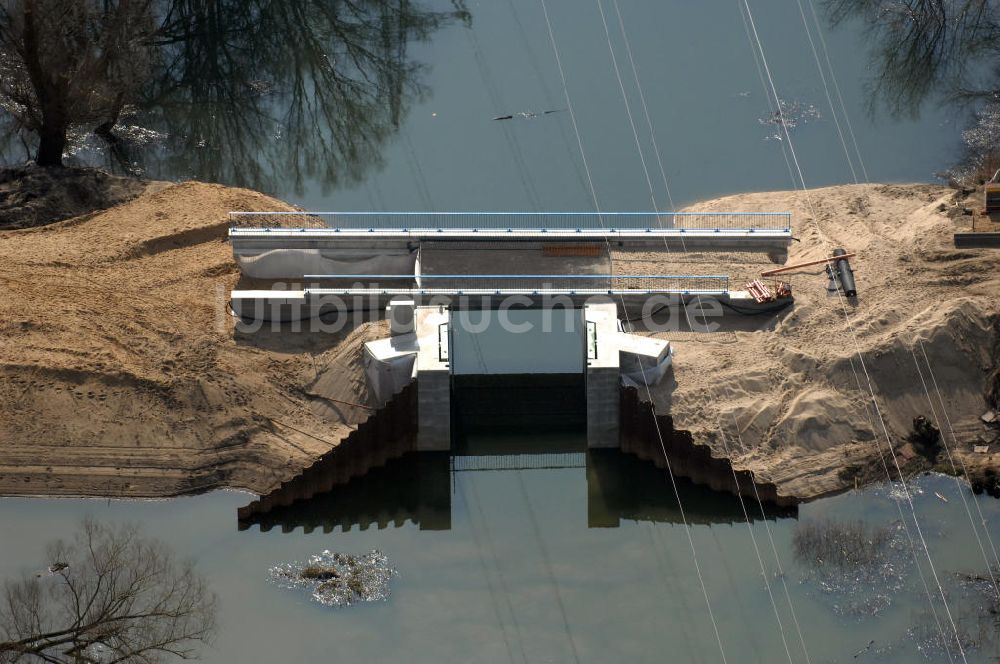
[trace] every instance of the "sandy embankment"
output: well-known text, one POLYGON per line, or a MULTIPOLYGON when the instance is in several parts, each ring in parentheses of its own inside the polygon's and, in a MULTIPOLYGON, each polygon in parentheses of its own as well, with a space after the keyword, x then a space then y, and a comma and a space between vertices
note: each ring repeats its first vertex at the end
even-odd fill
MULTIPOLYGON (((385 335, 384 325, 368 323, 339 335, 298 333, 235 335, 223 304, 238 275, 224 239, 228 210, 283 210, 288 205, 254 192, 189 182, 149 193, 110 210, 36 229, 0 234, 0 494, 169 495, 222 486, 265 492, 338 442, 369 411, 343 402, 370 404, 360 365, 361 341, 385 335)), ((698 209, 792 209, 800 242, 793 245, 790 261, 816 259, 836 245, 861 252, 855 261, 861 298, 849 311, 894 442, 901 443, 914 415, 930 413, 908 348, 922 338, 969 462, 1000 465, 1000 456, 972 454, 972 442, 986 433, 978 421, 997 362, 1000 279, 1000 253, 951 248, 952 220, 937 211, 940 203, 951 204, 952 192, 938 187, 862 185, 826 189, 808 194, 820 219, 813 220, 802 193, 747 194, 699 204, 698 209)), ((796 309, 776 319, 733 319, 723 331, 710 335, 666 334, 677 342, 676 382, 668 379, 656 391, 657 406, 722 455, 717 418, 734 434, 733 414, 749 451, 738 453, 735 464, 778 484, 782 494, 808 498, 881 476, 868 467, 879 457, 851 366, 852 341, 838 300, 827 299, 825 279, 813 273, 794 275, 796 309)), ((692 272, 677 264, 692 258, 666 254, 628 256, 630 260, 662 273, 692 272)), ((762 268, 742 261, 724 267, 742 275, 762 268)))
MULTIPOLYGON (((994 250, 955 250, 952 235, 958 226, 968 226, 970 217, 955 216, 956 208, 980 201, 956 201, 954 190, 928 185, 855 185, 809 191, 736 195, 700 204, 699 210, 791 210, 797 241, 790 250, 789 264, 822 258, 838 246, 859 253, 852 261, 860 293, 855 304, 826 293, 827 279, 815 267, 787 274, 795 290, 796 306, 773 320, 748 319, 742 330, 677 337, 676 381, 664 381, 655 392, 657 409, 672 412, 677 426, 692 431, 696 441, 711 444, 715 456, 724 456, 727 443, 738 468, 753 469, 761 480, 775 482, 781 494, 809 498, 887 477, 879 454, 888 455, 885 431, 870 405, 866 368, 891 440, 905 465, 913 450, 905 446, 915 416, 926 415, 948 433, 948 418, 960 443, 953 451, 974 476, 1000 465, 1000 445, 993 444, 988 455, 973 453, 973 446, 997 438, 979 419, 1000 393, 1000 254, 994 250), (947 410, 942 410, 922 353, 926 354, 947 410), (920 373, 933 400, 929 404, 920 373)), ((884 457, 894 475, 892 459, 884 457)))
POLYGON ((190 182, 168 187, 109 210, 32 230, 0 232, 0 432, 0 494, 57 494, 162 496, 222 486, 264 491, 337 443, 368 411, 329 399, 364 403, 368 396, 356 353, 362 340, 384 334, 371 324, 343 336, 286 334, 279 340, 266 333, 236 338, 224 304, 239 275, 225 239, 229 210, 288 210, 288 205, 254 192, 190 182))

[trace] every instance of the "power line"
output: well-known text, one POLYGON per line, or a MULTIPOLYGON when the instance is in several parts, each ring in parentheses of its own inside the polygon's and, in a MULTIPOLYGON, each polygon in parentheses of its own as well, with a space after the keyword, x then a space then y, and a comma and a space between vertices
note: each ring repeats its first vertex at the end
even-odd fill
MULTIPOLYGON (((521 657, 525 664, 529 662, 525 650, 519 622, 516 616, 510 597, 510 592, 497 555, 495 545, 476 485, 476 480, 471 480, 468 485, 475 502, 475 506, 479 516, 500 584, 514 628, 516 640, 521 657)), ((463 492, 463 498, 468 506, 469 502, 463 492)), ((472 523, 472 517, 470 513, 470 526, 472 523)))
MULTIPOLYGON (((805 659, 807 664, 811 664, 811 660, 806 642, 803 635, 789 590, 776 545, 768 522, 767 517, 757 484, 755 472, 748 469, 751 477, 751 482, 774 558, 785 596, 805 659)), ((735 409, 732 416, 737 438, 741 451, 746 450, 735 409)), ((733 396, 733 391, 730 386, 729 391, 731 399, 733 396)))
MULTIPOLYGON (((764 90, 764 95, 773 118, 781 107, 776 108, 770 94, 767 92, 767 84, 764 78, 763 69, 760 62, 760 56, 753 44, 753 39, 746 16, 740 5, 740 13, 749 45, 753 56, 758 77, 761 85, 764 90)), ((782 155, 792 183, 793 189, 797 186, 791 163, 789 159, 787 146, 784 141, 780 141, 782 155)), ((777 117, 784 117, 779 114, 777 117)))
MULTIPOLYGON (((743 496, 740 490, 738 476, 734 465, 730 462, 730 467, 734 481, 734 489, 742 509, 755 553, 758 560, 763 581, 772 606, 782 642, 789 664, 793 664, 793 662, 776 602, 773 595, 765 566, 757 542, 743 496)), ((732 456, 721 422, 718 422, 719 430, 726 456, 732 460, 732 456)))
POLYGON ((835 125, 853 180, 857 184, 858 180, 851 155, 846 142, 838 117, 837 111, 834 105, 825 73, 819 59, 815 43, 812 36, 806 17, 801 0, 796 0, 803 25, 818 72, 825 91, 825 95, 830 108, 835 125))
MULTIPOLYGON (((584 148, 571 98, 569 93, 561 58, 555 38, 549 14, 545 0, 539 0, 543 12, 547 30, 559 73, 564 95, 584 167, 593 201, 602 229, 604 228, 603 216, 584 148)), ((682 519, 692 555, 699 583, 701 587, 723 663, 726 664, 727 660, 718 627, 704 581, 690 529, 683 507, 679 492, 657 419, 654 412, 652 414, 657 434, 682 519)), ((644 373, 643 378, 649 402, 653 403, 651 392, 644 373)), ((610 242, 605 234, 605 244, 611 256, 610 242)), ((621 304, 624 310, 624 297, 621 304)))
POLYGON ((564 627, 574 660, 578 664, 580 659, 570 625, 566 608, 552 566, 533 507, 527 492, 520 470, 515 470, 521 493, 526 505, 530 523, 533 529, 546 572, 552 585, 555 596, 563 622, 564 627))
MULTIPOLYGON (((513 0, 506 0, 518 31, 518 35, 545 99, 547 108, 554 108, 555 104, 539 64, 534 50, 528 37, 513 0)), ((587 187, 582 173, 572 151, 572 147, 563 122, 557 122, 562 143, 570 158, 574 173, 583 193, 587 194, 587 187)))
POLYGON ((863 176, 864 182, 869 182, 869 178, 853 128, 841 91, 834 68, 831 61, 827 45, 815 7, 813 0, 806 0, 810 7, 814 24, 821 43, 821 47, 828 68, 847 128, 853 144, 863 176))
MULTIPOLYGON (((954 662, 949 645, 932 596, 931 591, 917 557, 917 547, 903 511, 901 502, 897 500, 892 500, 896 507, 901 525, 908 542, 913 563, 918 575, 947 655, 950 662, 954 662)), ((882 467, 890 484, 893 483, 891 472, 883 454, 877 435, 870 405, 865 401, 865 415, 875 437, 875 447, 882 467)), ((849 356, 849 361, 858 391, 863 393, 864 389, 861 384, 860 378, 855 366, 853 356, 849 356)), ((889 454, 893 454, 890 445, 889 454)))
MULTIPOLYGON (((897 469, 905 496, 913 518, 914 524, 940 595, 951 627, 955 635, 956 644, 964 662, 967 661, 957 628, 946 599, 943 587, 940 581, 915 510, 910 492, 896 457, 892 452, 891 438, 876 399, 873 384, 858 343, 857 335, 842 296, 838 289, 837 293, 840 300, 845 319, 849 327, 862 370, 865 376, 872 403, 882 428, 889 450, 897 469)), ((742 0, 757 47, 761 54, 762 63, 775 99, 779 99, 777 92, 756 26, 748 0, 742 0)), ((781 124, 789 144, 790 153, 795 164, 804 193, 809 193, 803 176, 786 123, 782 120, 781 124)), ((814 220, 818 219, 810 201, 807 197, 806 202, 810 207, 814 220)))
MULTIPOLYGON (((945 448, 948 459, 954 475, 955 484, 968 517, 980 550, 996 595, 1000 599, 1000 588, 998 588, 992 565, 988 557, 970 508, 960 480, 958 476, 958 470, 954 457, 948 444, 946 435, 941 431, 940 438, 945 448)), ((930 394, 929 389, 915 352, 911 346, 910 352, 929 405, 931 409, 931 415, 940 427, 941 421, 938 415, 930 394)), ((948 423, 949 429, 953 432, 950 421, 944 406, 943 399, 939 403, 945 415, 948 419, 948 423)), ((962 463, 963 471, 967 472, 964 462, 960 457, 962 463)), ((927 368, 930 369, 930 365, 927 361, 927 368)), ((940 393, 938 390, 938 395, 940 398, 940 393)), ((920 349, 923 351, 922 344, 920 349)), ((987 536, 990 536, 987 530, 987 536)), ((926 361, 926 353, 924 356, 926 361)), ((981 511, 980 515, 982 519, 981 511)))
POLYGON ((414 180, 418 195, 421 199, 427 211, 431 211, 435 209, 431 197, 430 192, 414 147, 408 134, 404 133, 403 138, 404 151, 407 162, 414 180))
MULTIPOLYGON (((956 434, 949 415, 944 403, 936 378, 921 340, 917 340, 933 383, 938 400, 944 413, 949 430, 952 436, 953 443, 957 446, 958 442, 956 434)), ((974 499, 979 515, 981 524, 989 542, 997 565, 997 569, 1000 569, 1000 558, 997 554, 997 550, 987 527, 985 518, 979 501, 974 499)), ((963 458, 959 456, 960 463, 965 477, 969 478, 969 473, 963 458)))
MULTIPOLYGON (((659 209, 656 202, 652 184, 627 95, 611 39, 610 33, 601 0, 597 1, 613 67, 619 86, 643 171, 648 185, 654 210, 659 209)), ((670 196, 670 188, 655 137, 655 133, 631 48, 628 36, 617 0, 613 0, 623 41, 626 47, 636 86, 639 94, 666 192, 670 196)), ((731 466, 737 495, 740 501, 751 537, 753 546, 761 566, 761 570, 767 590, 776 618, 782 643, 790 663, 792 659, 778 609, 766 575, 766 571, 743 498, 741 494, 735 468, 731 466)), ((808 651, 786 585, 785 594, 792 614, 795 627, 807 661, 809 661, 808 651)), ((725 437, 720 424, 720 429, 727 456, 731 456, 725 437)), ((669 247, 665 241, 665 247, 669 253, 669 247)), ((671 210, 674 201, 670 198, 671 210)), ((686 306, 684 314, 688 314, 686 306)), ((778 554, 774 548, 776 559, 778 554)), ((773 537, 771 543, 774 549, 773 537)), ((763 515, 763 504, 761 510, 763 515)))
POLYGON ((649 190, 653 210, 658 211, 659 207, 655 199, 653 187, 646 161, 642 148, 626 91, 624 85, 617 59, 613 47, 606 17, 603 6, 602 0, 596 0, 600 14, 614 71, 617 79, 624 103, 626 113, 632 132, 643 171, 649 190))
MULTIPOLYGON (((859 163, 867 183, 868 176, 863 157, 857 143, 846 107, 837 82, 836 75, 829 58, 829 53, 814 4, 812 0, 808 0, 814 24, 821 41, 823 51, 840 103, 842 112, 850 133, 859 163)), ((991 563, 982 544, 982 540, 957 477, 956 482, 959 487, 959 492, 979 546, 996 592, 1000 597, 1000 589, 992 571, 991 563)), ((958 445, 957 438, 934 375, 931 364, 921 341, 917 340, 929 373, 933 381, 939 404, 946 419, 954 444, 958 445)), ((935 420, 940 421, 935 411, 933 402, 914 350, 911 346, 910 352, 916 367, 935 420)), ((988 530, 985 526, 985 519, 978 501, 974 500, 984 532, 989 542, 998 569, 1000 569, 1000 559, 997 555, 996 547, 988 530)), ((957 472, 957 468, 947 442, 946 436, 942 434, 942 441, 945 446, 953 471, 957 472)), ((959 457, 965 477, 969 477, 963 458, 959 457)), ((805 24, 805 15, 802 9, 801 0, 797 0, 802 17, 805 24)), ((822 76, 822 70, 813 45, 813 53, 822 76)), ((829 98, 829 89, 827 88, 828 101, 832 102, 829 98)), ((824 86, 826 85, 824 76, 824 86)))
MULTIPOLYGON (((514 660, 513 651, 501 613, 493 583, 489 571, 478 531, 471 512, 471 505, 462 487, 458 483, 457 492, 462 498, 469 513, 469 523, 478 555, 483 571, 495 616, 501 633, 509 661, 513 664, 514 660)), ((521 652, 523 660, 528 661, 524 655, 523 644, 521 644, 521 652)))
MULTIPOLYGON (((529 203, 534 209, 539 211, 543 209, 538 192, 531 178, 527 163, 520 145, 508 123, 499 123, 501 132, 515 165, 519 177, 529 203)), ((469 27, 466 32, 473 50, 473 55, 480 72, 481 77, 496 111, 500 113, 503 109, 502 96, 496 83, 480 46, 479 41, 473 28, 469 27)))
MULTIPOLYGON (((831 61, 819 19, 812 0, 808 0, 814 24, 820 39, 827 64, 856 153, 859 165, 867 182, 868 176, 863 157, 856 140, 831 61)), ((955 480, 972 528, 996 593, 1000 598, 1000 591, 989 560, 960 482, 956 475, 955 480)), ((958 446, 958 441, 929 360, 921 341, 917 340, 930 376, 933 381, 939 404, 947 422, 954 444, 958 446)), ((911 346, 910 351, 934 418, 939 422, 929 390, 913 348, 911 346)), ((974 500, 984 532, 989 542, 998 569, 1000 569, 1000 562, 995 545, 985 524, 985 519, 979 502, 974 500)), ((948 445, 946 436, 942 434, 941 438, 946 450, 953 472, 957 473, 957 468, 951 451, 948 445)), ((826 81, 810 36, 810 43, 813 48, 813 54, 826 87, 826 81)), ((797 0, 804 25, 806 20, 801 1, 797 0)), ((968 474, 964 461, 960 455, 959 460, 966 478, 968 474)), ((829 96, 829 88, 826 89, 828 100, 832 104, 829 96)), ((843 134, 841 138, 843 145, 843 134)))
POLYGON ((655 132, 633 55, 631 46, 620 9, 618 0, 612 0, 618 19, 620 30, 629 60, 649 131, 654 152, 662 177, 671 212, 676 212, 675 206, 656 139, 655 132))

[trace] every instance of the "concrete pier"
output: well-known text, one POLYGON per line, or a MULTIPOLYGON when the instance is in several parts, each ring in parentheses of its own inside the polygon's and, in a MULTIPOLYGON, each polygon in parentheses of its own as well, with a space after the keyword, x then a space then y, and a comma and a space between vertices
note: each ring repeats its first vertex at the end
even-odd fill
POLYGON ((451 374, 449 360, 449 340, 448 327, 450 315, 447 309, 430 307, 418 309, 415 322, 420 348, 417 354, 416 366, 417 398, 417 430, 416 451, 446 451, 451 449, 451 374))
POLYGON ((617 324, 617 306, 610 302, 587 306, 585 314, 587 329, 586 400, 587 404, 587 439, 589 448, 613 448, 619 445, 618 424, 620 369, 619 350, 614 340, 618 333, 617 324))

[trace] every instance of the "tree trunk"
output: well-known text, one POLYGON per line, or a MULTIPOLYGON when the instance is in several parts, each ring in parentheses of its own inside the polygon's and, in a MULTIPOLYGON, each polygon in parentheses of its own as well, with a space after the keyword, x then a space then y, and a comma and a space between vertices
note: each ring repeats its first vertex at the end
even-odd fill
POLYGON ((94 129, 94 133, 109 141, 113 141, 114 137, 112 132, 113 128, 117 123, 119 119, 124 106, 125 96, 123 91, 119 91, 115 99, 114 105, 106 120, 94 129))
POLYGON ((39 135, 40 141, 36 158, 36 162, 39 166, 56 167, 62 167, 62 157, 67 140, 66 136, 67 132, 65 127, 55 127, 48 125, 44 125, 39 131, 39 135))
POLYGON ((22 35, 24 62, 37 97, 41 118, 41 126, 38 131, 40 140, 36 160, 37 165, 62 167, 62 155, 65 147, 68 124, 65 120, 64 90, 53 84, 53 79, 45 75, 39 55, 40 47, 35 18, 35 0, 24 0, 23 13, 23 31, 22 35))

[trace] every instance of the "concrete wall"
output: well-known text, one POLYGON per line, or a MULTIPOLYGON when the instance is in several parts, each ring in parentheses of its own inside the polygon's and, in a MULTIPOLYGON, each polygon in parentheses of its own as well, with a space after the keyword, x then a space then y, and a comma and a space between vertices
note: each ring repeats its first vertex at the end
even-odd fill
POLYGON ((418 373, 417 382, 418 390, 416 450, 425 452, 436 451, 447 451, 451 449, 451 374, 446 370, 431 371, 423 370, 418 373))
POLYGON ((451 449, 451 390, 449 322, 450 314, 445 307, 426 307, 415 310, 415 325, 419 348, 416 362, 418 393, 417 415, 418 427, 416 449, 420 451, 447 451, 451 449))
POLYGON ((619 446, 619 369, 616 365, 609 367, 600 367, 588 368, 586 375, 587 439, 589 448, 611 448, 619 446))
POLYGON ((452 373, 456 375, 511 374, 581 374, 584 367, 586 327, 584 323, 582 310, 559 307, 554 309, 535 309, 515 308, 505 311, 452 309, 450 321, 452 373))

